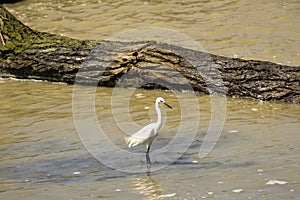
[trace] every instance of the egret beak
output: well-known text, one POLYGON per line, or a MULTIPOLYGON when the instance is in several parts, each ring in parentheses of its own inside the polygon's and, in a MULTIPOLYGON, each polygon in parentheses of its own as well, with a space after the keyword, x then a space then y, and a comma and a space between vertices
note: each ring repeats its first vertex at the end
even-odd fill
POLYGON ((173 108, 168 104, 165 102, 163 102, 165 105, 171 109, 173 108))

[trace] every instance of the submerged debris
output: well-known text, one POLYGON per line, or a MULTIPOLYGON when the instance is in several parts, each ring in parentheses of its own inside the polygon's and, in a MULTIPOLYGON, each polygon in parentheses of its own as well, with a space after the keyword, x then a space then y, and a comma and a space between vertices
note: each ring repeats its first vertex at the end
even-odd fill
POLYGON ((164 194, 159 196, 161 198, 166 198, 175 197, 176 195, 176 193, 172 193, 168 194, 164 194))
POLYGON ((243 191, 245 189, 233 189, 232 192, 237 193, 239 193, 243 191))
POLYGON ((270 180, 265 184, 268 185, 273 185, 278 184, 279 185, 283 185, 289 183, 287 181, 275 180, 270 180))

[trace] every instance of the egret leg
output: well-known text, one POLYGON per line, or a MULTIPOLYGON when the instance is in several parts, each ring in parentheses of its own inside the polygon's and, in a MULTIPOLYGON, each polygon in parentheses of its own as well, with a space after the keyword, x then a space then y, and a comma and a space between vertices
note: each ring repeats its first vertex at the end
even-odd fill
POLYGON ((147 169, 150 169, 151 165, 151 161, 150 158, 149 153, 146 153, 147 169))
POLYGON ((151 162, 149 154, 150 149, 151 145, 151 143, 147 144, 147 146, 146 158, 147 164, 147 169, 149 170, 151 166, 151 162))
POLYGON ((153 143, 149 143, 148 145, 147 143, 147 152, 146 153, 148 154, 150 150, 151 144, 153 143))

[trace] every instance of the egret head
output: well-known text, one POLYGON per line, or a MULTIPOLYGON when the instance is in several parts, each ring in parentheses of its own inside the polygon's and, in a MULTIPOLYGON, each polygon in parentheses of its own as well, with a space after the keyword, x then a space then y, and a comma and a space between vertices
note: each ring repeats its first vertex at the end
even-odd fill
POLYGON ((168 104, 166 102, 162 97, 158 97, 156 100, 156 102, 157 104, 162 103, 171 109, 173 108, 168 104))

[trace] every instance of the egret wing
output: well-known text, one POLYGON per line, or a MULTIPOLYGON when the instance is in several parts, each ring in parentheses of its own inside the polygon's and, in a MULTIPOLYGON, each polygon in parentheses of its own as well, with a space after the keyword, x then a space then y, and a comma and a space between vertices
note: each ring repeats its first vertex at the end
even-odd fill
POLYGON ((127 143, 129 148, 132 146, 137 146, 135 145, 143 144, 147 143, 148 140, 153 140, 151 139, 155 136, 154 131, 154 124, 152 123, 144 127, 131 136, 125 138, 126 142, 127 143))

